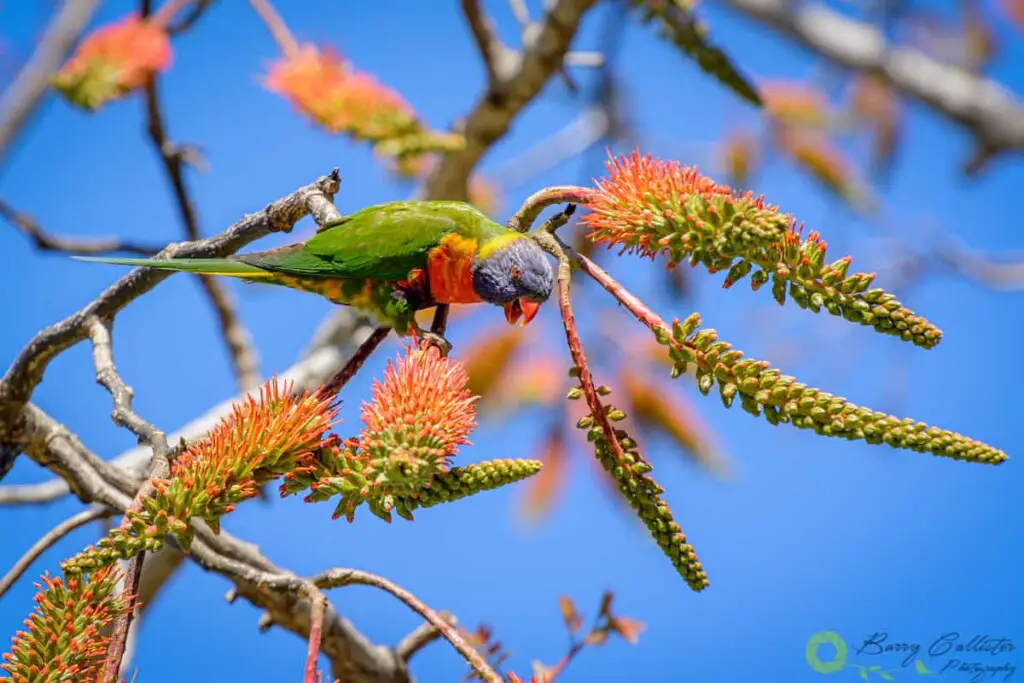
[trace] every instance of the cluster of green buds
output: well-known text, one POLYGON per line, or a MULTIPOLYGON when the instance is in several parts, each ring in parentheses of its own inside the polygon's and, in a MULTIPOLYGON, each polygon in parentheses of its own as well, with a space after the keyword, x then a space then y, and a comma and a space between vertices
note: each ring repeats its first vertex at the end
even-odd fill
POLYGON ((358 438, 326 440, 320 449, 286 476, 279 491, 283 497, 309 491, 305 500, 313 503, 339 498, 333 517, 345 516, 352 523, 356 508, 365 503, 373 514, 390 523, 392 511, 411 521, 414 508, 431 506, 511 483, 536 473, 540 468, 538 461, 499 460, 450 469, 450 461, 460 446, 469 443, 467 436, 475 427, 475 397, 469 389, 469 378, 464 365, 454 358, 441 356, 435 347, 419 348, 414 345, 407 348, 405 357, 389 360, 382 382, 374 382, 371 402, 362 404, 363 429, 358 438))
POLYGON ((339 497, 333 518, 345 516, 349 523, 353 521, 356 508, 365 503, 373 514, 390 523, 392 511, 411 522, 414 509, 431 507, 520 481, 541 471, 542 462, 531 460, 499 459, 435 472, 425 481, 417 481, 415 487, 397 471, 397 477, 390 478, 384 473, 395 468, 384 459, 383 465, 375 467, 372 459, 360 454, 360 442, 353 438, 342 442, 336 438, 329 441, 304 465, 285 476, 280 488, 281 497, 309 491, 304 500, 308 502, 322 502, 339 497), (389 485, 393 478, 404 483, 389 485))
POLYGON ((217 424, 204 439, 194 442, 174 461, 169 479, 154 481, 154 494, 142 500, 139 508, 127 511, 122 524, 101 540, 65 562, 63 568, 66 574, 89 572, 122 559, 128 559, 142 551, 156 551, 163 547, 165 535, 172 534, 185 550, 189 549, 194 533, 188 521, 193 518, 203 519, 217 534, 220 517, 234 510, 237 504, 257 495, 262 485, 296 469, 319 448, 337 413, 332 398, 320 393, 293 395, 290 385, 281 386, 272 378, 260 390, 258 400, 251 395, 233 406, 231 413, 217 424))
POLYGON ((672 376, 677 377, 686 373, 692 363, 698 389, 706 396, 717 382, 723 404, 729 408, 738 397, 743 409, 755 416, 763 415, 771 424, 788 423, 799 428, 813 430, 820 435, 865 441, 870 444, 888 444, 893 447, 985 464, 999 464, 1008 458, 1004 452, 959 434, 907 418, 902 419, 853 404, 845 399, 806 385, 770 366, 768 362, 745 358, 743 352, 720 340, 713 329, 699 330, 701 317, 695 313, 683 321, 675 320, 670 331, 662 327, 655 332, 660 343, 669 347, 669 354, 674 363, 672 376))
POLYGON ((759 107, 763 105, 762 98, 750 80, 741 74, 730 58, 721 49, 709 42, 707 29, 697 18, 693 10, 693 3, 688 0, 632 0, 632 6, 641 13, 642 23, 658 22, 658 34, 671 42, 698 65, 701 70, 714 78, 747 101, 759 107))
POLYGON ((826 263, 827 244, 816 231, 804 236, 791 217, 752 193, 739 193, 675 162, 666 162, 636 153, 608 162, 609 177, 598 181, 597 191, 588 197, 588 213, 582 218, 590 240, 653 258, 658 254, 666 256, 670 269, 687 260, 691 266, 703 265, 710 273, 726 271, 725 288, 748 276, 755 292, 771 280, 773 297, 782 305, 788 296, 804 309, 827 312, 930 349, 942 339, 940 330, 881 289, 869 289, 876 275, 865 273, 849 273, 849 257, 826 263))
MULTIPOLYGON (((700 591, 709 586, 708 577, 695 551, 673 516, 668 504, 661 499, 664 489, 649 475, 653 468, 638 452, 636 443, 625 430, 613 427, 613 434, 624 454, 620 459, 613 450, 599 421, 592 415, 586 415, 577 422, 577 428, 586 431, 588 441, 594 444, 596 455, 603 468, 613 477, 621 493, 637 514, 659 546, 692 590, 700 591)), ((612 404, 604 404, 604 414, 611 423, 621 422, 627 415, 612 404)), ((571 400, 579 400, 584 395, 582 386, 578 385, 569 390, 567 397, 571 400)), ((597 393, 605 397, 611 393, 610 388, 603 385, 597 388, 597 393)), ((571 377, 579 378, 579 369, 574 367, 568 372, 571 377)))
POLYGON ((36 604, 33 612, 13 638, 11 650, 3 655, 3 662, 0 667, 8 676, 0 676, 0 683, 17 683, 95 681, 99 678, 109 641, 103 630, 127 610, 130 602, 128 594, 119 589, 120 574, 114 567, 108 567, 86 576, 63 579, 44 574, 35 597, 36 604))

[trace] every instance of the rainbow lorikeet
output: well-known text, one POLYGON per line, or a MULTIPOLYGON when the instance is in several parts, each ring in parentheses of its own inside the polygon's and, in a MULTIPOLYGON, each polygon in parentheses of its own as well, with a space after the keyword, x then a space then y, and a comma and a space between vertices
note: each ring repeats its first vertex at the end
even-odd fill
POLYGON ((541 248, 522 233, 500 225, 467 203, 455 201, 401 201, 375 205, 323 225, 309 241, 258 252, 211 259, 170 259, 75 257, 82 260, 240 278, 245 281, 281 285, 321 295, 334 303, 358 307, 404 336, 413 330, 427 338, 437 338, 416 325, 414 312, 440 304, 485 302, 503 306, 508 323, 528 325, 553 290, 554 269, 541 248))

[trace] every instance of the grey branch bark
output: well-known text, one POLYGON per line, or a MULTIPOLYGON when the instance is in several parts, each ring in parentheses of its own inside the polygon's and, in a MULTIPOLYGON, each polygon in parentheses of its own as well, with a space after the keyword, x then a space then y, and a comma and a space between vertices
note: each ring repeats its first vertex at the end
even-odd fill
MULTIPOLYGON (((90 304, 75 314, 37 334, 22 351, 0 381, 0 433, 0 442, 9 444, 18 440, 18 414, 42 378, 48 363, 60 353, 88 336, 88 324, 94 318, 109 320, 120 310, 170 276, 171 272, 140 267, 133 270, 106 290, 90 304)), ((158 257, 220 257, 230 254, 251 241, 274 232, 288 232, 305 215, 313 213, 315 218, 327 220, 338 215, 332 201, 340 186, 340 178, 336 169, 331 173, 271 204, 261 211, 244 217, 219 235, 204 240, 170 245, 160 253, 158 257)))
POLYGON ((861 71, 872 71, 881 75, 889 85, 904 95, 923 103, 942 116, 952 119, 968 130, 975 140, 977 149, 967 168, 968 172, 977 172, 990 157, 1001 153, 1019 153, 1024 150, 1024 104, 1003 86, 990 79, 976 76, 955 66, 944 64, 918 51, 887 44, 882 32, 869 24, 845 16, 816 3, 795 3, 788 0, 721 0, 726 4, 840 66, 861 71))
POLYGON ((8 150, 22 127, 28 120, 49 87, 50 76, 58 69, 93 16, 99 4, 99 0, 65 0, 30 58, 25 64, 14 81, 0 97, 0 166, 2 166, 8 150))
POLYGON ((507 132, 515 116, 538 95, 553 74, 559 71, 584 14, 596 4, 596 0, 557 0, 547 13, 535 38, 526 48, 516 70, 508 78, 495 81, 481 97, 467 117, 461 131, 467 142, 461 151, 444 156, 438 167, 426 181, 425 199, 467 199, 467 183, 471 173, 486 151, 507 132))

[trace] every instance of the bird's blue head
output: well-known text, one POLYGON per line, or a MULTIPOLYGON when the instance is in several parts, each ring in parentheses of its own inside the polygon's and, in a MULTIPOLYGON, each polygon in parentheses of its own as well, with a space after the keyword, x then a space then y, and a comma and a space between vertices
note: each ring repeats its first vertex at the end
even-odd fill
POLYGON ((503 306, 509 323, 513 324, 521 318, 524 326, 536 316, 540 304, 551 296, 554 283, 554 270, 544 251, 532 240, 520 235, 516 235, 510 239, 498 238, 502 241, 490 251, 486 244, 471 266, 473 289, 486 302, 503 306))

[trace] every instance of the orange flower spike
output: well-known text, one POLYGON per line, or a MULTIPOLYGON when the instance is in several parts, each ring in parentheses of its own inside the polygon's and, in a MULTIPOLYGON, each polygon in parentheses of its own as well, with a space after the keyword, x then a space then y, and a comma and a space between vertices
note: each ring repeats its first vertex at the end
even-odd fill
POLYGON ((709 268, 726 267, 736 255, 766 247, 781 240, 793 220, 751 193, 736 193, 729 187, 700 174, 696 168, 654 159, 635 150, 631 155, 612 159, 607 163, 608 176, 597 181, 597 191, 587 200, 589 211, 580 221, 589 229, 588 238, 601 244, 622 246, 622 252, 635 252, 652 259, 657 252, 667 253, 670 264, 676 264, 688 257, 694 265, 703 261, 709 268))
POLYGON ((93 112, 107 102, 120 99, 129 93, 146 85, 155 74, 167 70, 172 63, 172 50, 169 38, 164 27, 158 22, 143 20, 134 14, 98 29, 86 37, 72 56, 53 78, 53 86, 73 104, 93 112))
POLYGON ((207 437, 191 444, 172 464, 170 479, 157 483, 155 494, 144 501, 140 511, 127 513, 123 525, 96 544, 63 564, 65 574, 85 572, 132 556, 141 550, 159 550, 167 533, 173 534, 186 551, 190 545, 192 532, 186 521, 193 517, 203 519, 217 532, 220 517, 234 509, 237 504, 257 495, 260 485, 296 469, 314 450, 319 449, 338 412, 332 397, 320 393, 293 395, 291 385, 272 378, 261 387, 258 400, 251 395, 233 405, 231 413, 212 428, 207 437))
POLYGON ((404 358, 399 357, 396 362, 388 361, 383 382, 375 381, 372 391, 373 402, 363 404, 362 417, 365 426, 359 437, 361 454, 375 462, 375 470, 389 472, 390 484, 395 487, 399 481, 413 491, 422 487, 434 473, 446 471, 450 460, 459 446, 469 444, 468 435, 476 426, 475 400, 468 386, 468 376, 462 362, 441 356, 435 347, 421 349, 410 345, 404 358))
POLYGON ((284 97, 298 110, 331 133, 350 133, 356 137, 371 140, 378 140, 411 131, 415 126, 415 118, 411 108, 397 92, 381 84, 369 74, 357 72, 334 50, 307 44, 299 47, 295 52, 283 57, 271 66, 264 83, 267 89, 284 97))

